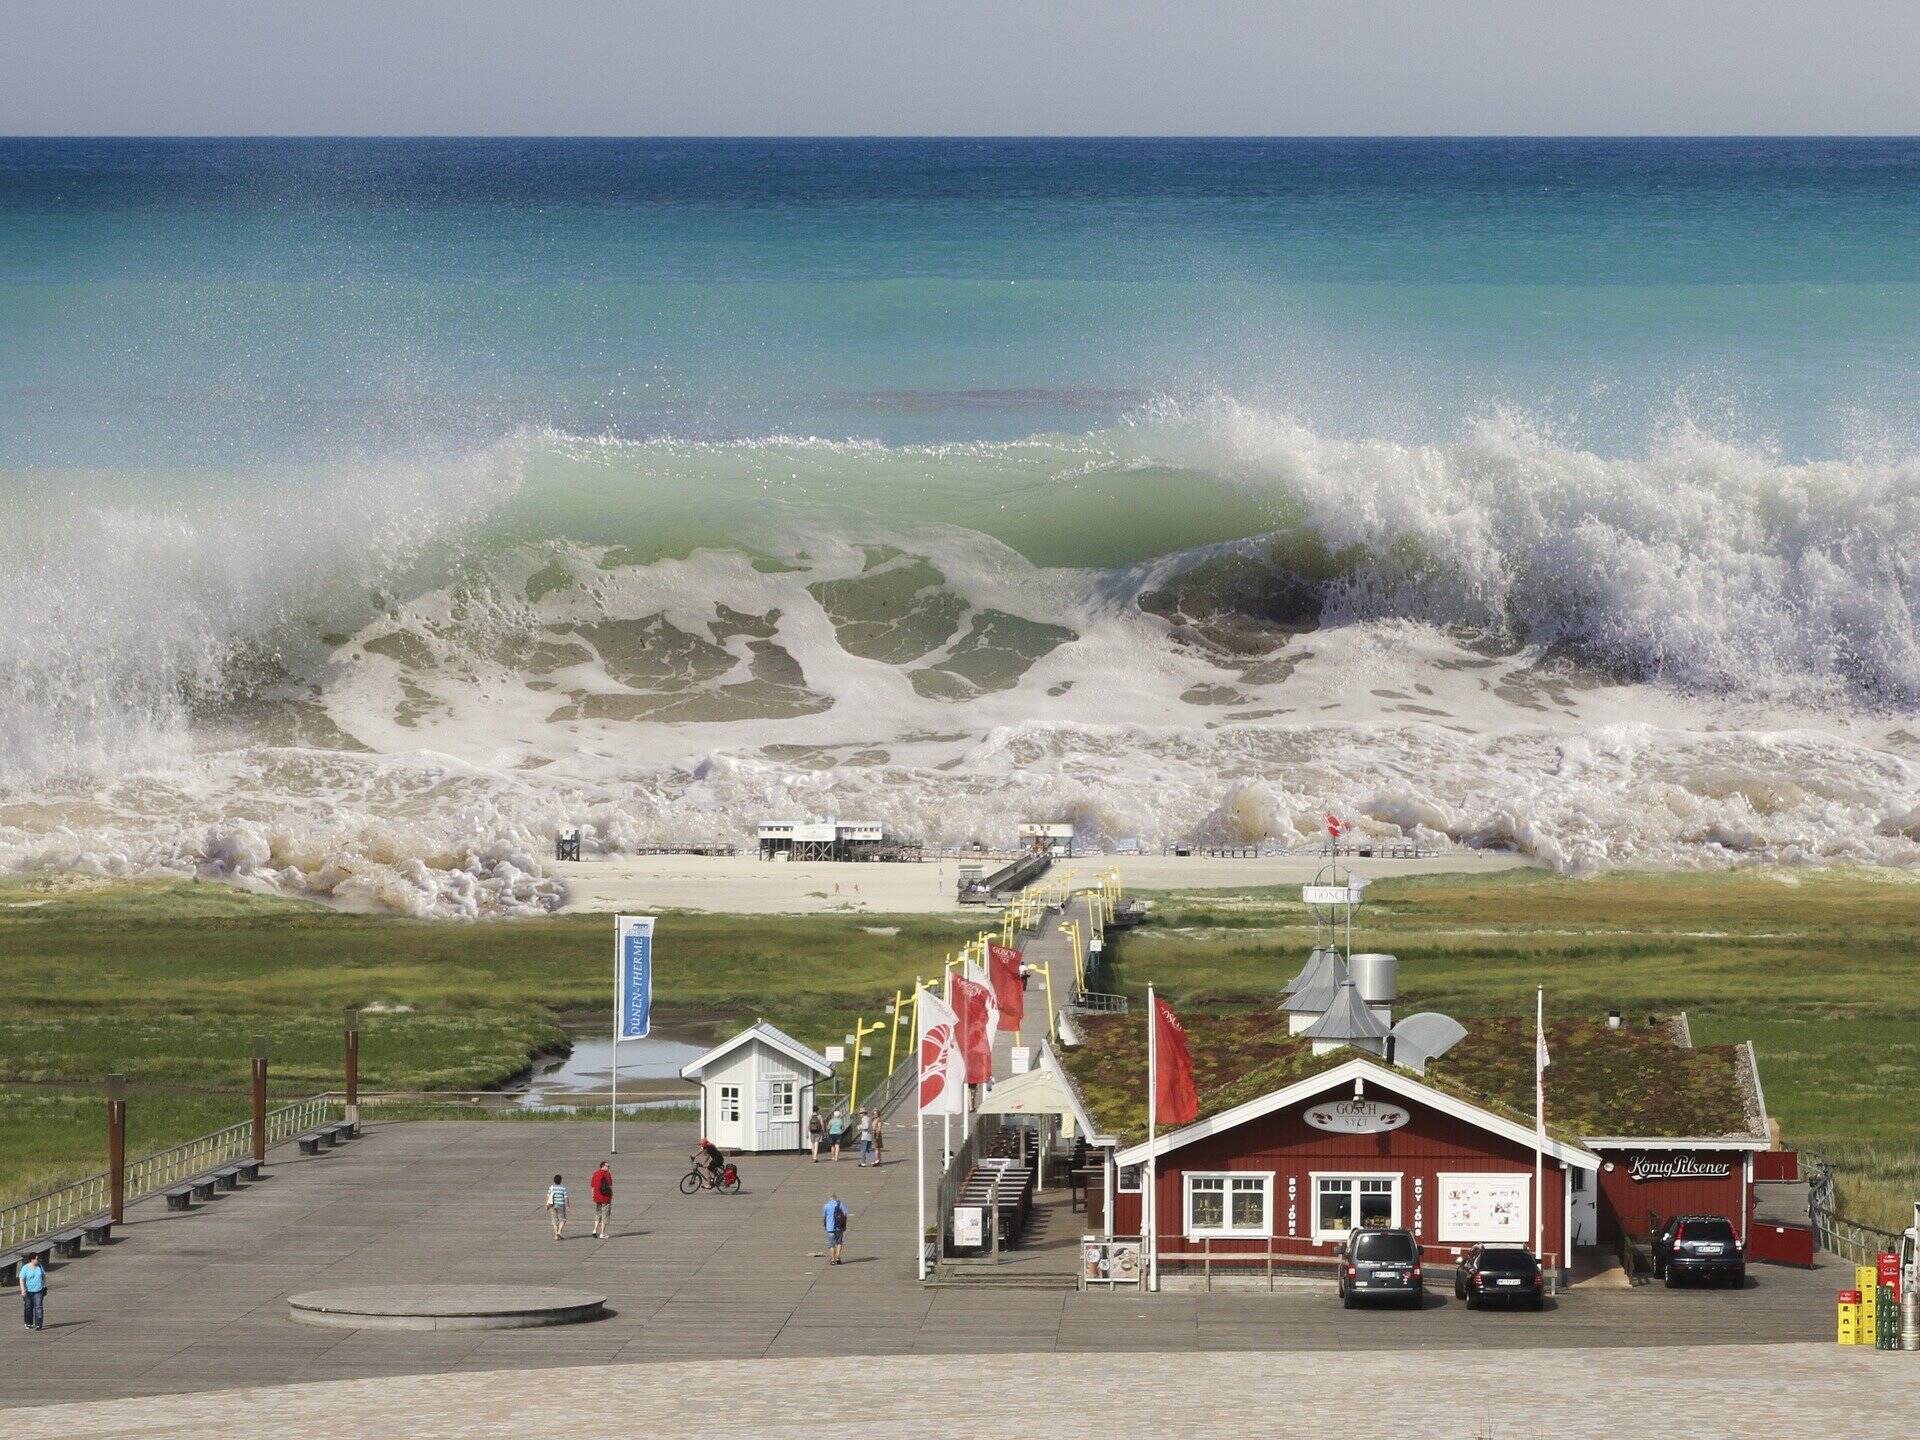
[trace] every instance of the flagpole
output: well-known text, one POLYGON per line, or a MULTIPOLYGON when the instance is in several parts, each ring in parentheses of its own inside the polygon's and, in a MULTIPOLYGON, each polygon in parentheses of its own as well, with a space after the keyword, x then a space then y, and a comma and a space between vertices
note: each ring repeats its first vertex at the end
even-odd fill
MULTIPOLYGON (((952 1149, 951 1128, 951 1113, 943 1107, 942 1114, 942 1174, 951 1166, 952 1149)), ((943 968, 943 1000, 950 1008, 952 1004, 952 981, 953 971, 952 956, 949 955, 943 968)))
POLYGON ((1536 1038, 1536 1132, 1535 1139, 1536 1161, 1534 1187, 1535 1255, 1544 1265, 1544 1217, 1542 1208, 1545 1129, 1544 1110, 1544 1068, 1542 1061, 1544 1050, 1544 986, 1537 989, 1536 1038))
POLYGON ((609 1154, 617 1154, 617 1080, 618 1046, 623 1016, 625 959, 619 920, 616 916, 616 965, 615 1004, 610 1063, 610 1129, 609 1154))
POLYGON ((1147 1011, 1149 1034, 1149 1079, 1147 1101, 1148 1148, 1143 1195, 1143 1209, 1147 1218, 1146 1237, 1148 1248, 1148 1287, 1151 1292, 1158 1292, 1157 1162, 1154 1148, 1155 1134, 1157 1083, 1157 1012, 1153 986, 1149 983, 1147 1011))

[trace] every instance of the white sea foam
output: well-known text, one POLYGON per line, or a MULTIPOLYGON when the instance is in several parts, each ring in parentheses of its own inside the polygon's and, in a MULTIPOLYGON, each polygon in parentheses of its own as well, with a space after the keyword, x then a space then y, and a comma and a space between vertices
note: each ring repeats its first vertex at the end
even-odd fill
POLYGON ((204 873, 413 913, 484 914, 550 907, 560 892, 539 870, 555 831, 582 823, 594 849, 698 837, 743 838, 768 813, 867 814, 934 841, 1003 835, 1034 813, 1063 813, 1105 838, 1309 839, 1330 807, 1379 834, 1520 850, 1562 869, 1776 860, 1920 864, 1920 742, 1905 724, 1920 695, 1919 578, 1899 539, 1920 530, 1920 461, 1880 458, 1797 465, 1684 428, 1625 460, 1568 449, 1515 417, 1493 416, 1451 443, 1415 446, 1321 435, 1283 416, 1225 401, 1152 408, 1113 430, 1012 444, 914 447, 782 438, 719 445, 528 434, 450 461, 93 492, 25 483, 0 558, 0 598, 19 619, 0 640, 12 704, 0 725, 0 865, 204 873), (1283 560, 1317 555, 1321 625, 1262 658, 1197 642, 1137 603, 1205 560, 1271 561, 1278 532, 1283 560), (931 648, 910 657, 868 658, 815 587, 855 581, 835 604, 880 606, 866 621, 897 621, 902 597, 858 585, 915 564, 931 648))

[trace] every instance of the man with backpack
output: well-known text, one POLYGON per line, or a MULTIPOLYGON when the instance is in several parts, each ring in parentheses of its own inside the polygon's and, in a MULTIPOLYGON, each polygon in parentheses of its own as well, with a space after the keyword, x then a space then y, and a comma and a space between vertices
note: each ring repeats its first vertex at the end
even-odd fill
POLYGON ((590 1177, 590 1195, 594 1208, 594 1238, 605 1240, 610 1223, 613 1187, 609 1161, 603 1160, 590 1177))
POLYGON ((842 1264, 842 1250, 847 1222, 847 1212, 835 1193, 830 1194, 823 1207, 822 1216, 827 1238, 827 1255, 830 1265, 842 1264))

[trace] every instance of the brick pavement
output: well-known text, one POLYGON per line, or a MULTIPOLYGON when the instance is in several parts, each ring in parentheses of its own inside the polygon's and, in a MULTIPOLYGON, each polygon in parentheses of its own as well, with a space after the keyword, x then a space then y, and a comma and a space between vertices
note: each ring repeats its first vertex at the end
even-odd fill
POLYGON ((1559 1350, 1532 1354, 1523 1369, 1503 1352, 1359 1351, 1311 1360, 1212 1353, 1172 1355, 989 1355, 939 1360, 922 1356, 827 1362, 798 1360, 722 1361, 378 1379, 9 1411, 0 1415, 0 1438, 92 1437, 134 1440, 241 1433, 263 1440, 326 1435, 331 1440, 476 1440, 607 1433, 662 1435, 719 1433, 812 1440, 905 1435, 935 1440, 1007 1433, 1077 1437, 1317 1437, 1357 1429, 1420 1437, 1660 1436, 1665 1440, 1807 1435, 1830 1429, 1912 1433, 1920 1357, 1800 1344, 1716 1349, 1707 1364, 1693 1349, 1559 1350))

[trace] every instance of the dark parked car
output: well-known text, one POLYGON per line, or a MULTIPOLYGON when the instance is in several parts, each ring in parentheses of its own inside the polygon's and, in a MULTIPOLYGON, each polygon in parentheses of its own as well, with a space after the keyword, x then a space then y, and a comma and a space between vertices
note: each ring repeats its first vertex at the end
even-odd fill
POLYGON ((1731 1222, 1720 1216, 1677 1216, 1668 1221, 1652 1239, 1653 1277, 1664 1280, 1670 1289, 1688 1278, 1729 1282, 1737 1288, 1745 1285, 1745 1251, 1731 1222))
POLYGON ((1337 1288, 1344 1305, 1349 1309, 1363 1299, 1393 1299, 1419 1306, 1424 1295, 1419 1248, 1411 1231, 1404 1229, 1361 1229, 1349 1233, 1341 1249, 1337 1288))
POLYGON ((1487 1302, 1528 1306, 1536 1310, 1544 1309, 1544 1276, 1538 1261, 1530 1250, 1520 1247, 1482 1245, 1471 1250, 1456 1268, 1455 1295, 1471 1309, 1487 1302))

